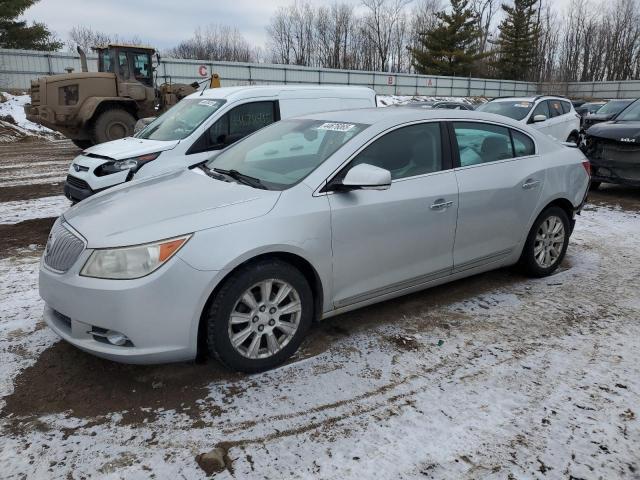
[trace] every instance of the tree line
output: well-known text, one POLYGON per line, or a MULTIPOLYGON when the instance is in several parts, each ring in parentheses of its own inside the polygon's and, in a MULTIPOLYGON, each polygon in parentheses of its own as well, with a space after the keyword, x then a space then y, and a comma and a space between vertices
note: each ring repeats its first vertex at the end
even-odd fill
POLYGON ((504 3, 497 0, 426 0, 361 0, 360 9, 347 2, 315 7, 308 3, 296 1, 274 12, 268 27, 270 62, 321 67, 458 76, 471 76, 545 82, 623 80, 640 78, 640 0, 573 0, 563 11, 550 0, 514 0, 504 3))
MULTIPOLYGON (((293 0, 289 5, 279 7, 269 20, 266 29, 268 44, 262 47, 251 45, 236 27, 213 25, 198 29, 188 38, 162 53, 170 57, 216 61, 264 62, 331 68, 536 81, 540 82, 622 80, 640 78, 640 0, 573 0, 562 10, 551 0, 365 0, 353 1, 337 0, 331 4, 314 5, 305 0, 293 0)), ((93 46, 111 42, 144 43, 138 37, 122 38, 81 26, 73 27, 64 43, 42 23, 28 24, 18 19, 36 0, 4 0, 0 15, 0 48, 22 48, 42 50, 57 50, 65 46, 73 51, 78 45, 88 50, 93 46)))

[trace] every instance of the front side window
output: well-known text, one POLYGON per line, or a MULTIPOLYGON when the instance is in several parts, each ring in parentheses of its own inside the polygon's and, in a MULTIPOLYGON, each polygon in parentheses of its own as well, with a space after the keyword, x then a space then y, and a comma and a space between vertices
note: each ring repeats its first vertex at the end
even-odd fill
POLYGON ((478 107, 477 111, 502 115, 517 120, 523 120, 531 110, 533 103, 528 101, 523 101, 513 100, 511 101, 495 101, 486 103, 478 107))
POLYGON ((217 111, 227 100, 202 98, 197 97, 184 99, 164 113, 136 135, 137 138, 166 141, 184 139, 196 130, 203 122, 217 111))
POLYGON ((222 149, 240 139, 257 130, 277 121, 276 114, 275 102, 271 101, 263 101, 244 104, 236 107, 226 113, 215 122, 192 147, 188 153, 194 153, 222 149))
POLYGON ((357 165, 365 163, 379 167, 390 171, 392 179, 405 178, 435 172, 442 169, 442 155, 440 123, 423 123, 400 128, 386 134, 368 146, 350 163, 345 172, 357 165))
POLYGON ((125 52, 120 52, 118 55, 118 70, 119 74, 122 79, 130 79, 130 73, 127 55, 125 52))
POLYGON ((551 117, 556 117, 564 114, 563 107, 562 109, 561 101, 557 100, 552 100, 548 101, 549 105, 549 109, 551 114, 551 117))
POLYGON ((152 80, 151 71, 151 60, 149 55, 145 53, 133 53, 133 59, 134 75, 135 79, 142 83, 150 85, 152 80))
POLYGON ((566 114, 570 112, 571 110, 571 103, 567 101, 562 101, 561 103, 562 105, 563 113, 566 114))
POLYGON ((458 146, 460 158, 460 165, 463 167, 512 158, 513 154, 510 135, 508 128, 496 125, 472 122, 454 122, 453 125, 458 146))
POLYGON ((241 174, 256 178, 269 189, 283 190, 299 182, 330 157, 336 151, 366 128, 369 125, 318 120, 303 119, 295 120, 291 119, 277 122, 262 129, 226 149, 205 164, 207 169, 235 170, 241 174))
POLYGON ((549 106, 547 101, 541 101, 535 108, 530 118, 530 123, 534 122, 533 121, 533 118, 537 115, 544 115, 547 119, 552 117, 549 110, 549 106))

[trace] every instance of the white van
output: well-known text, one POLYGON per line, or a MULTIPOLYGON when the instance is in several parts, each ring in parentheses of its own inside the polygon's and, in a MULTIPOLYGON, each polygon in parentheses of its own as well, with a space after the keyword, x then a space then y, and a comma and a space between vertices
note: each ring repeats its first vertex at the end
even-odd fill
POLYGON ((134 136, 97 145, 83 151, 71 164, 64 188, 65 195, 75 203, 97 192, 133 179, 154 176, 164 172, 194 165, 209 159, 218 151, 249 134, 280 119, 316 112, 376 107, 376 91, 366 87, 344 86, 293 86, 273 85, 269 86, 251 86, 208 89, 190 95, 148 125, 134 136))

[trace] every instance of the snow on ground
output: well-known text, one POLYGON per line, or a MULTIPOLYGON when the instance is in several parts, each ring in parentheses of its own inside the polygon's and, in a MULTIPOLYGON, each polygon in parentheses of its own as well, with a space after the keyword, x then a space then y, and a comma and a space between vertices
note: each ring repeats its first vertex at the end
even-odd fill
POLYGON ((40 125, 27 120, 24 110, 24 105, 31 102, 30 95, 26 94, 18 95, 14 95, 4 92, 0 92, 0 143, 6 143, 31 137, 51 138, 60 136, 56 132, 40 125))
POLYGON ((58 217, 71 206, 71 202, 67 198, 62 195, 55 196, 43 197, 30 200, 13 201, 0 203, 0 225, 7 224, 15 224, 29 219, 58 217))
MULTIPOLYGON (((323 350, 303 348, 291 364, 263 374, 214 378, 205 382, 203 395, 191 404, 186 393, 180 409, 162 405, 139 408, 145 419, 135 424, 124 419, 135 408, 136 388, 131 390, 131 408, 96 416, 73 416, 73 395, 69 395, 69 410, 21 419, 12 414, 0 420, 13 434, 0 438, 0 458, 4 478, 173 478, 194 479, 205 478, 194 457, 217 446, 227 453, 229 467, 215 478, 444 479, 636 478, 640 467, 640 306, 637 302, 640 258, 640 223, 636 214, 605 207, 590 207, 578 220, 565 264, 553 277, 533 280, 502 270, 330 319, 312 331, 311 345, 324 332, 338 332, 323 350)), ((41 327, 36 285, 37 258, 28 256, 0 261, 0 395, 6 396, 25 367, 38 362, 38 354, 54 342, 52 333, 41 327)), ((139 386, 154 380, 144 367, 133 367, 139 386)), ((175 377, 156 387, 167 396, 175 377)), ((55 394, 66 395, 63 384, 55 394)))
POLYGON ((31 98, 29 94, 14 95, 4 92, 0 92, 0 95, 5 98, 6 101, 0 103, 0 117, 9 115, 16 121, 17 125, 23 129, 36 132, 49 133, 53 133, 53 131, 36 123, 31 122, 26 119, 26 115, 24 111, 24 105, 31 102, 31 98))

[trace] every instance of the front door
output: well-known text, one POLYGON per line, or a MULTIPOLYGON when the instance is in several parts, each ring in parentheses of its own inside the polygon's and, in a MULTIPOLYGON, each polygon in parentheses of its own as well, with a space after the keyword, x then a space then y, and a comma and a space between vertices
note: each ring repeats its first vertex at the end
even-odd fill
POLYGON ((454 172, 448 168, 449 158, 444 158, 440 123, 432 122, 401 127, 380 137, 360 152, 338 176, 345 175, 350 168, 362 162, 390 170, 393 182, 387 191, 363 190, 330 193, 329 198, 331 213, 333 258, 333 295, 335 308, 357 303, 371 298, 407 288, 449 274, 453 263, 452 251, 455 232, 458 203, 458 189, 454 172))

